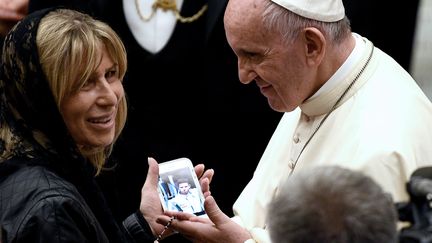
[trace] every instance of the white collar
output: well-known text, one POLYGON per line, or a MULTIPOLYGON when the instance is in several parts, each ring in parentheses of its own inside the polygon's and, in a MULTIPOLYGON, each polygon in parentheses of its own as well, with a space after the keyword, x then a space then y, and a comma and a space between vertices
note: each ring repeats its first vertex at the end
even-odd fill
POLYGON ((321 88, 312 96, 307 100, 314 98, 320 94, 333 88, 343 81, 343 77, 346 77, 359 60, 362 58, 363 52, 366 47, 366 44, 362 37, 355 33, 352 33, 352 34, 356 41, 354 49, 345 61, 339 68, 321 88))

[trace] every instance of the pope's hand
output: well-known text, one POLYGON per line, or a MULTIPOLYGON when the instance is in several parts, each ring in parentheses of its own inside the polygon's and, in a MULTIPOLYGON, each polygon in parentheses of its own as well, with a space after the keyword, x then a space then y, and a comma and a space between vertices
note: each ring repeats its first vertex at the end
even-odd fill
POLYGON ((221 211, 216 202, 212 196, 207 196, 205 202, 205 209, 209 218, 198 217, 191 214, 178 212, 166 212, 164 216, 158 217, 157 221, 162 226, 167 225, 172 216, 176 218, 170 223, 170 229, 177 231, 193 242, 196 243, 217 243, 221 242, 228 243, 242 243, 251 238, 251 237, 248 231, 233 221, 221 211))

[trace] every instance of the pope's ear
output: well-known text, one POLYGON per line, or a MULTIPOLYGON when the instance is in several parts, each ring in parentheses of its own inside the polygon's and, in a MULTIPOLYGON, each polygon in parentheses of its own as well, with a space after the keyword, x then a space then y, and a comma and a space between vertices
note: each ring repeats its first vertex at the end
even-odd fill
POLYGON ((309 28, 305 28, 302 32, 302 35, 304 43, 304 48, 306 60, 308 65, 315 66, 319 65, 321 62, 324 56, 326 48, 326 40, 324 36, 321 31, 320 32, 317 28, 311 27, 307 27, 309 28))

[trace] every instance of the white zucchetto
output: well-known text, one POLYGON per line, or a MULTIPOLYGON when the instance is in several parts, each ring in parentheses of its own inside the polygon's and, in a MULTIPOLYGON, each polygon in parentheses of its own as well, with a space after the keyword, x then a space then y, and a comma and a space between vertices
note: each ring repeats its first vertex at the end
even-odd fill
POLYGON ((325 22, 335 22, 340 20, 344 18, 345 14, 345 9, 342 0, 271 0, 275 3, 299 15, 307 18, 325 22))

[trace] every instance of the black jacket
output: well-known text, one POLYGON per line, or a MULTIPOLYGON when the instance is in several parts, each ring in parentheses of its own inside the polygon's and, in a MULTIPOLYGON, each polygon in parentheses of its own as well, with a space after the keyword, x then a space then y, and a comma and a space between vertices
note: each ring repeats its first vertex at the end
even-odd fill
MULTIPOLYGON (((111 242, 93 213, 81 195, 74 186, 53 172, 42 166, 24 166, 3 179, 0 183, 0 201, 2 242, 81 242, 111 242)), ((148 226, 141 214, 137 212, 128 217, 120 227, 126 242, 153 242, 154 239, 148 226)))

